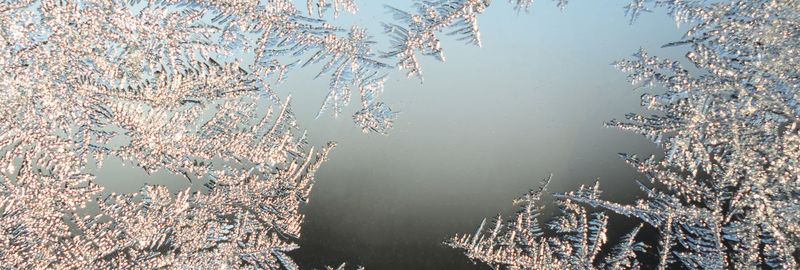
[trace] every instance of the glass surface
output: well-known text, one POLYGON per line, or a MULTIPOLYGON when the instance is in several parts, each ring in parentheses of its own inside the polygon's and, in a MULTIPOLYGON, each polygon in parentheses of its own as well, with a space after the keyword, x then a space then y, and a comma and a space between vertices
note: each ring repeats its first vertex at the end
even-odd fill
MULTIPOLYGON (((603 126, 604 122, 631 112, 641 112, 639 98, 643 91, 634 89, 611 63, 630 56, 642 46, 659 55, 680 57, 683 53, 674 49, 660 49, 661 45, 680 38, 682 33, 671 18, 660 13, 647 14, 631 26, 622 8, 626 1, 574 1, 562 12, 550 1, 541 1, 528 13, 515 13, 506 1, 495 1, 479 19, 483 43, 481 48, 465 45, 455 40, 444 40, 446 63, 423 57, 424 83, 394 75, 387 84, 384 99, 401 112, 389 136, 366 135, 354 128, 348 114, 336 119, 326 115, 314 120, 315 113, 325 95, 325 81, 311 81, 314 68, 304 74, 295 74, 280 90, 292 93, 299 122, 309 130, 313 144, 320 145, 330 139, 340 143, 318 173, 309 204, 302 211, 306 214, 299 250, 292 254, 302 266, 319 268, 344 262, 372 269, 482 269, 487 267, 473 264, 458 251, 444 246, 441 242, 456 233, 473 233, 483 218, 513 214, 512 200, 534 187, 551 172, 555 176, 549 186, 549 192, 565 192, 600 178, 606 197, 619 202, 628 202, 641 195, 633 180, 643 178, 616 156, 620 152, 647 154, 661 152, 642 136, 603 126)), ((379 22, 387 17, 380 1, 362 1, 358 15, 346 15, 342 21, 364 26, 382 42, 379 22)), ((611 240, 635 225, 611 222, 611 240)), ((555 206, 545 200, 545 214, 552 212, 555 206)))

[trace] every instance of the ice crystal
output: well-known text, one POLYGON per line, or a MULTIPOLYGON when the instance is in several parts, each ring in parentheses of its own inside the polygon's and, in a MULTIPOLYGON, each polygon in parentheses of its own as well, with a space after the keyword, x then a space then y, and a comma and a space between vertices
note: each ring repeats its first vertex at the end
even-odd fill
MULTIPOLYGON (((343 263, 338 266, 334 268, 335 267, 326 266, 326 270, 343 270, 347 269, 346 267, 346 263, 343 263)), ((365 268, 360 266, 355 270, 364 270, 365 268)))
MULTIPOLYGON (((507 269, 624 269, 638 267, 635 251, 643 251, 644 244, 634 239, 640 228, 636 228, 624 237, 620 243, 604 258, 599 258, 600 252, 607 242, 606 235, 608 217, 602 212, 591 212, 585 207, 569 199, 558 200, 562 215, 558 216, 548 224, 555 236, 546 236, 539 224, 538 219, 540 208, 537 204, 550 178, 546 178, 539 189, 530 191, 514 203, 519 205, 519 210, 515 216, 505 223, 500 215, 495 219, 491 228, 485 229, 485 219, 474 235, 455 236, 446 242, 448 246, 465 250, 465 254, 472 260, 486 263, 496 269, 502 268, 507 269)), ((598 198, 600 193, 597 183, 592 187, 583 187, 568 195, 583 198, 598 198)))
MULTIPOLYGON (((652 187, 639 183, 647 197, 631 205, 610 202, 599 197, 597 186, 559 195, 563 214, 552 222, 553 236, 542 236, 539 228, 512 220, 487 234, 480 231, 475 235, 451 240, 451 245, 465 250, 468 257, 498 267, 513 269, 549 269, 556 265, 572 269, 611 268, 638 268, 638 264, 630 259, 645 248, 634 240, 638 228, 618 241, 618 246, 610 250, 613 256, 600 265, 596 263, 597 247, 603 247, 606 218, 602 213, 588 215, 584 207, 597 207, 638 219, 661 232, 656 249, 646 251, 658 253, 659 261, 652 268, 684 267, 690 269, 797 269, 800 238, 800 143, 799 66, 800 58, 800 4, 796 1, 658 1, 636 0, 625 8, 632 22, 644 12, 662 6, 679 23, 692 24, 682 40, 664 46, 689 46, 685 60, 694 66, 691 70, 679 61, 655 57, 642 50, 631 59, 617 62, 617 67, 628 73, 631 83, 664 91, 659 94, 643 94, 642 105, 659 113, 650 116, 630 114, 625 121, 610 121, 608 125, 642 134, 665 149, 665 157, 640 159, 634 155, 621 154, 622 158, 647 177, 652 187)), ((518 220, 531 219, 523 212, 518 220)))
MULTIPOLYGON (((332 76, 328 107, 340 108, 349 83, 359 88, 364 106, 355 119, 369 131, 386 132, 393 113, 377 99, 384 78, 374 70, 389 66, 372 59, 365 31, 356 28, 348 33, 319 19, 306 18, 290 1, 84 1, 0 1, 0 169, 0 269, 150 269, 299 268, 285 253, 296 248, 303 216, 297 209, 307 201, 314 174, 334 146, 311 147, 294 119, 289 97, 279 98, 272 89, 300 61, 326 61, 320 74, 332 76), (185 177, 193 186, 176 194, 162 186, 146 185, 136 194, 107 194, 96 184, 94 175, 110 155, 150 173, 165 170, 185 177)), ((352 1, 335 1, 333 9, 355 10, 352 1)))
POLYGON ((397 58, 399 68, 406 70, 407 77, 416 76, 422 79, 422 71, 417 54, 432 56, 441 61, 445 60, 439 34, 443 31, 450 31, 445 34, 455 36, 466 43, 481 46, 480 33, 478 28, 477 15, 482 14, 489 5, 490 0, 450 0, 428 1, 420 0, 415 2, 416 12, 407 12, 391 6, 386 6, 398 22, 384 24, 385 30, 392 40, 392 49, 385 53, 383 57, 397 58))
MULTIPOLYGON (((535 1, 533 0, 509 0, 509 2, 513 5, 515 10, 520 11, 529 11, 530 9, 533 5, 535 1)), ((555 1, 558 8, 562 10, 565 9, 566 5, 568 4, 568 0, 552 0, 555 1)))
MULTIPOLYGON (((0 2, 0 113, 0 174, 0 216, 3 232, 0 253, 2 268, 279 268, 298 268, 285 252, 295 249, 303 216, 297 208, 307 200, 314 173, 334 144, 319 148, 310 147, 294 119, 289 97, 281 98, 272 89, 298 67, 321 66, 317 77, 328 78, 328 94, 318 112, 340 114, 354 93, 359 94, 361 107, 352 118, 364 132, 387 133, 397 115, 380 97, 391 63, 398 56, 375 54, 374 42, 365 29, 353 27, 348 31, 322 19, 332 9, 334 19, 343 11, 354 13, 358 9, 353 0, 307 1, 307 16, 291 1, 203 1, 165 0, 101 1, 95 0, 61 1, 30 0, 0 2), (151 174, 162 169, 185 177, 193 186, 174 195, 163 186, 146 185, 136 194, 105 194, 94 178, 106 157, 116 157, 151 174)), ((432 5, 440 13, 452 12, 426 31, 438 31, 457 22, 456 18, 474 22, 473 6, 454 11, 443 5, 432 5)))
MULTIPOLYGON (((397 115, 380 98, 389 67, 397 66, 409 76, 422 76, 418 54, 445 60, 439 36, 447 33, 469 44, 482 45, 476 17, 489 7, 489 0, 415 1, 413 13, 388 6, 397 21, 384 24, 392 43, 387 53, 375 53, 374 42, 362 27, 341 28, 324 21, 325 13, 356 12, 353 0, 306 1, 307 16, 291 1, 150 0, 104 1, 13 0, 0 2, 0 176, 0 265, 4 268, 299 268, 285 253, 296 248, 303 216, 297 209, 307 200, 314 174, 334 144, 317 149, 308 145, 292 114, 289 97, 281 98, 271 89, 295 68, 322 65, 317 77, 328 77, 328 94, 319 112, 341 113, 357 89, 361 107, 352 118, 364 132, 386 133, 397 115), (164 169, 199 184, 175 194, 162 186, 145 185, 137 194, 105 194, 93 176, 109 155, 151 173, 164 169), (85 213, 95 207, 99 214, 85 213)), ((688 46, 691 69, 676 61, 651 56, 644 50, 617 64, 635 84, 660 89, 664 93, 643 95, 641 104, 660 113, 650 116, 630 114, 626 121, 611 121, 608 125, 638 132, 664 148, 667 156, 660 160, 623 154, 623 158, 647 176, 652 185, 640 184, 648 197, 629 206, 600 199, 599 183, 557 196, 562 213, 549 223, 550 235, 539 227, 537 205, 542 190, 533 191, 521 199, 522 210, 507 224, 498 217, 492 230, 452 239, 448 244, 465 249, 469 258, 512 269, 545 268, 639 268, 637 253, 654 251, 635 239, 641 225, 619 239, 606 239, 607 215, 593 206, 638 219, 662 233, 656 248, 659 268, 681 266, 691 269, 760 268, 797 269, 800 222, 798 87, 800 3, 791 0, 723 1, 633 0, 625 9, 632 23, 643 13, 663 7, 678 22, 691 24, 684 39, 666 46, 688 46)), ((528 9, 534 1, 511 1, 518 10, 528 9)))
POLYGON ((350 13, 355 13, 359 10, 357 6, 353 0, 334 0, 333 3, 328 3, 324 0, 313 1, 315 0, 307 0, 308 15, 313 15, 316 8, 317 14, 320 18, 324 17, 325 11, 333 6, 334 13, 334 17, 338 17, 340 10, 346 11, 350 13))

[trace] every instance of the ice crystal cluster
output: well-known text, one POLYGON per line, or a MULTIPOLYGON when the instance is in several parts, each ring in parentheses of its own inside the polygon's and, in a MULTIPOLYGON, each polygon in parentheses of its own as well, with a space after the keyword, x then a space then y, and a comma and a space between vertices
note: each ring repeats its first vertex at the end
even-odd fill
MULTIPOLYGON (((364 105, 356 120, 367 130, 383 132, 390 126, 393 113, 377 99, 383 80, 372 67, 387 65, 372 59, 366 33, 358 27, 346 32, 320 19, 311 18, 288 1, 22 1, 0 1, 0 176, 0 269, 155 269, 298 268, 285 253, 296 248, 303 216, 297 208, 308 199, 314 174, 334 144, 318 148, 309 146, 290 109, 290 97, 279 98, 272 89, 306 55, 305 64, 324 62, 320 75, 330 75, 330 92, 324 108, 340 108, 350 86, 360 90, 364 105), (93 175, 110 155, 150 173, 164 169, 199 184, 175 194, 162 186, 146 185, 136 194, 104 194, 93 175)), ((356 11, 352 1, 309 1, 309 11, 323 17, 328 9, 356 11)))
POLYGON ((432 56, 441 61, 445 60, 439 34, 443 31, 449 31, 445 34, 454 36, 465 43, 481 46, 480 34, 477 22, 477 15, 483 13, 489 4, 490 0, 441 0, 439 1, 415 1, 415 11, 411 12, 404 11, 390 6, 386 6, 398 22, 394 23, 385 23, 385 32, 392 38, 392 49, 383 56, 397 59, 397 66, 401 69, 405 69, 408 76, 417 76, 422 79, 422 71, 417 54, 432 56))
MULTIPOLYGON (((540 190, 526 195, 520 200, 521 210, 509 222, 498 219, 492 229, 481 228, 473 235, 456 236, 447 242, 450 246, 463 249, 468 257, 500 269, 661 269, 674 268, 697 269, 798 269, 800 237, 800 76, 800 2, 792 0, 693 1, 665 0, 635 0, 625 8, 633 21, 644 12, 656 8, 664 9, 680 23, 690 24, 684 39, 664 46, 681 46, 689 51, 684 59, 672 60, 655 57, 642 50, 631 59, 619 61, 615 66, 629 74, 630 81, 657 93, 642 95, 642 105, 656 113, 652 115, 629 114, 624 121, 610 121, 608 125, 642 134, 665 150, 665 158, 640 158, 635 155, 621 154, 622 158, 647 177, 647 181, 637 183, 647 196, 630 205, 611 202, 600 197, 599 184, 558 195, 561 214, 547 224, 551 231, 543 232, 537 219, 540 190), (636 239, 641 225, 620 239, 606 239, 606 228, 609 218, 603 211, 609 211, 636 219, 659 232, 658 242, 648 245, 636 239), (658 260, 650 265, 642 265, 638 257, 644 252, 657 255, 658 260)), ((514 1, 524 9, 531 1, 514 1)))
POLYGON ((421 75, 417 54, 442 56, 437 35, 451 28, 477 45, 479 41, 475 18, 487 5, 482 1, 416 1, 418 14, 391 8, 399 20, 387 24, 387 32, 395 39, 392 49, 379 55, 366 29, 336 27, 324 17, 358 10, 353 0, 309 0, 305 3, 283 0, 1 0, 0 5, 0 195, 0 268, 7 269, 258 269, 299 268, 285 253, 296 248, 303 217, 297 208, 308 199, 314 174, 335 144, 331 143, 318 149, 309 145, 290 108, 290 97, 280 97, 273 89, 296 67, 320 68, 317 76, 329 79, 328 94, 320 110, 338 115, 349 102, 353 91, 359 92, 361 108, 352 117, 364 132, 386 133, 397 114, 379 99, 390 68, 408 69, 408 75, 421 75), (110 156, 150 173, 163 170, 185 177, 192 185, 183 191, 170 191, 165 186, 145 185, 135 194, 107 194, 93 176, 110 156))
MULTIPOLYGON (((334 26, 326 16, 358 11, 353 0, 308 0, 303 3, 285 0, 0 0, 0 257, 0 269, 152 269, 299 268, 285 253, 296 248, 303 216, 297 209, 308 199, 315 173, 333 146, 310 147, 290 108, 291 97, 281 97, 273 90, 296 67, 319 68, 317 77, 329 79, 328 93, 319 112, 339 115, 358 92, 360 109, 351 117, 364 132, 387 133, 397 115, 380 98, 384 82, 394 66, 422 80, 421 55, 445 61, 440 35, 452 35, 468 44, 481 45, 476 18, 490 6, 487 0, 414 1, 412 11, 387 6, 395 20, 383 24, 391 46, 381 51, 364 28, 334 26), (135 194, 107 194, 93 176, 110 156, 151 173, 161 170, 184 176, 192 186, 179 192, 148 184, 135 194)), ((609 125, 640 133, 665 149, 665 158, 621 156, 649 179, 639 184, 647 197, 630 206, 601 199, 599 183, 557 196, 561 214, 540 228, 537 203, 547 183, 518 200, 522 210, 508 222, 498 217, 488 231, 483 224, 475 235, 454 236, 447 244, 465 250, 467 257, 500 268, 628 269, 644 267, 638 258, 643 251, 659 255, 655 267, 701 269, 758 268, 797 269, 800 226, 800 129, 798 96, 800 51, 800 2, 788 0, 728 1, 634 0, 625 8, 632 21, 651 8, 665 9, 679 22, 692 26, 682 40, 666 45, 687 47, 689 52, 681 61, 661 59, 642 51, 616 65, 635 83, 660 94, 643 94, 642 105, 657 112, 654 116, 630 115, 623 121, 610 121, 609 125), (643 223, 619 239, 607 239, 608 211, 639 219, 643 223), (660 232, 659 242, 649 245, 636 239, 644 225, 660 232)), ((534 1, 511 1, 518 10, 528 10, 534 1)))
MULTIPOLYGON (((639 263, 636 259, 636 252, 644 251, 645 245, 634 238, 642 226, 636 228, 624 237, 611 253, 601 258, 600 251, 608 241, 606 234, 609 217, 601 211, 590 211, 585 207, 571 200, 556 201, 563 214, 550 222, 549 226, 557 236, 547 236, 539 224, 540 208, 537 204, 552 177, 547 177, 540 188, 530 191, 514 202, 521 207, 514 218, 504 223, 501 216, 496 217, 487 229, 485 219, 475 234, 456 236, 446 242, 449 246, 464 249, 466 256, 473 260, 484 262, 495 268, 522 269, 626 269, 638 267, 639 263)), ((581 187, 578 191, 570 192, 565 195, 585 198, 598 199, 600 194, 599 187, 596 183, 593 187, 581 187)))

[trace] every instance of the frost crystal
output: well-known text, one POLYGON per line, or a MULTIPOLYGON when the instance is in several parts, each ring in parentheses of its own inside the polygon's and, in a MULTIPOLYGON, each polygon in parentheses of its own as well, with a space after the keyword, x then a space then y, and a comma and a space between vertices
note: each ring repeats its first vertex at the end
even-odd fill
POLYGON ((532 220, 527 211, 492 232, 452 239, 450 245, 466 250, 467 257, 499 267, 514 269, 558 268, 552 265, 566 266, 571 269, 612 268, 637 268, 636 253, 645 251, 644 246, 634 240, 637 229, 619 240, 616 248, 610 250, 612 257, 597 265, 597 250, 605 241, 605 214, 587 214, 584 206, 598 207, 638 219, 661 232, 657 250, 646 250, 658 254, 658 264, 646 268, 731 269, 797 269, 800 238, 800 105, 800 77, 798 73, 800 54, 800 4, 796 1, 658 1, 636 0, 625 8, 632 21, 645 11, 661 6, 680 23, 692 23, 683 40, 665 46, 690 46, 686 59, 694 66, 693 71, 677 61, 655 57, 642 50, 631 59, 617 62, 617 67, 628 73, 632 83, 664 91, 660 94, 643 94, 642 105, 659 113, 651 116, 629 114, 626 121, 610 121, 609 125, 642 134, 666 150, 665 158, 659 160, 654 157, 641 159, 633 155, 621 154, 623 159, 647 176, 652 187, 639 183, 648 196, 632 205, 624 205, 600 199, 597 186, 559 195, 563 214, 550 223, 555 236, 542 236, 540 228, 521 221, 532 220))
MULTIPOLYGON (((607 242, 606 235, 608 217, 603 212, 590 212, 584 207, 569 199, 558 201, 562 214, 548 224, 556 236, 546 236, 539 224, 538 218, 540 208, 537 204, 550 178, 546 178, 540 189, 532 190, 514 202, 521 207, 516 215, 505 223, 499 215, 494 221, 492 228, 484 231, 485 219, 475 234, 456 236, 445 242, 449 246, 465 250, 465 254, 472 260, 484 262, 496 269, 502 268, 507 269, 620 269, 637 268, 639 264, 634 251, 643 251, 645 245, 633 239, 641 227, 634 228, 604 259, 599 258, 599 253, 607 242)), ((594 187, 584 187, 568 195, 584 198, 598 198, 600 193, 597 183, 594 187)))
MULTIPOLYGON (((533 5, 535 1, 533 0, 509 0, 509 2, 513 5, 515 10, 520 11, 529 11, 529 10, 533 5)), ((552 0, 556 2, 556 4, 559 9, 564 10, 567 4, 568 4, 568 0, 552 0)))
POLYGON ((399 68, 406 70, 407 76, 417 76, 422 80, 422 71, 417 54, 434 56, 441 61, 445 60, 440 40, 437 34, 442 31, 447 30, 449 35, 453 35, 469 44, 480 46, 481 44, 477 21, 477 15, 482 14, 489 5, 490 0, 453 0, 423 1, 415 1, 416 12, 411 13, 389 6, 387 8, 399 22, 383 24, 386 32, 392 39, 392 49, 383 55, 386 57, 397 58, 399 68))
MULTIPOLYGON (((297 209, 307 200, 314 174, 334 145, 317 148, 309 146, 291 111, 290 98, 279 98, 270 88, 311 52, 316 52, 305 63, 326 61, 320 74, 332 76, 328 106, 338 108, 349 84, 357 86, 362 95, 364 110, 358 114, 370 131, 385 132, 392 114, 377 98, 384 78, 369 69, 386 65, 372 59, 365 32, 356 28, 349 33, 318 19, 305 18, 290 1, 1 1, 0 11, 0 217, 0 269, 153 269, 298 268, 285 253, 296 248, 303 216, 297 209), (94 175, 107 157, 116 157, 149 173, 164 170, 184 176, 193 186, 176 194, 161 186, 145 185, 138 194, 104 194, 94 175)), ((352 1, 335 1, 346 10, 355 10, 352 1)))
MULTIPOLYGON (((363 28, 353 27, 348 31, 322 19, 331 8, 335 18, 342 11, 354 13, 358 9, 353 0, 307 0, 307 17, 292 1, 142 0, 122 1, 77 0, 73 1, 0 1, 0 132, 0 229, 0 268, 203 268, 298 268, 285 253, 296 248, 303 216, 297 210, 307 200, 315 172, 334 144, 318 149, 309 146, 290 109, 290 98, 279 98, 272 89, 297 67, 322 66, 317 76, 328 78, 328 94, 319 111, 338 115, 349 102, 354 90, 360 95, 360 108, 352 118, 364 132, 387 133, 397 114, 379 99, 390 67, 398 55, 376 55, 372 39, 363 28), (104 194, 94 177, 107 157, 116 157, 151 174, 162 169, 184 177, 193 184, 176 195, 161 186, 145 185, 138 194, 104 194)), ((430 34, 463 23, 472 23, 485 5, 478 1, 454 8, 444 3, 431 4, 427 24, 414 29, 430 34)))
POLYGON ((328 3, 324 0, 313 1, 315 0, 307 0, 308 15, 313 15, 316 8, 317 14, 320 18, 324 17, 325 11, 331 7, 332 4, 334 12, 334 17, 338 17, 340 10, 343 10, 353 14, 358 11, 358 7, 353 0, 334 0, 333 3, 328 3))

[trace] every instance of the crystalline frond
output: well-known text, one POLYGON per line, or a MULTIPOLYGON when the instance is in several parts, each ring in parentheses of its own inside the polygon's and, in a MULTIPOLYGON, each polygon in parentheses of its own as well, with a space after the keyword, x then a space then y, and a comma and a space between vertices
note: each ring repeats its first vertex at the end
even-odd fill
POLYGON ((670 16, 672 16, 678 24, 705 20, 709 19, 706 12, 706 8, 714 5, 708 5, 714 1, 700 0, 631 0, 631 2, 625 6, 625 13, 630 19, 631 24, 635 22, 642 14, 644 12, 651 12, 657 8, 665 8, 670 16))
POLYGON ((320 42, 321 46, 314 47, 307 45, 301 50, 317 50, 303 65, 304 66, 314 63, 325 62, 317 77, 324 75, 330 76, 329 92, 319 112, 318 117, 328 109, 332 110, 334 115, 338 115, 341 111, 350 101, 352 87, 358 88, 362 100, 374 103, 378 102, 378 95, 364 88, 379 89, 374 91, 381 91, 383 87, 383 81, 386 76, 381 70, 391 67, 381 62, 373 59, 374 54, 369 46, 374 43, 363 29, 354 27, 346 39, 328 35, 325 40, 320 42))
POLYGON ((350 13, 356 13, 358 10, 358 6, 356 5, 354 0, 332 0, 332 3, 328 3, 328 1, 324 0, 307 0, 307 5, 308 15, 311 16, 316 12, 318 17, 323 18, 327 10, 333 6, 334 18, 338 17, 340 10, 343 10, 350 13))
MULTIPOLYGON (((581 206, 602 208, 637 219, 659 231, 658 250, 658 265, 652 266, 661 269, 680 267, 691 269, 797 269, 800 238, 800 180, 800 118, 800 50, 800 2, 787 0, 748 1, 679 1, 633 0, 626 9, 633 22, 641 13, 662 7, 679 23, 692 23, 683 39, 664 46, 689 46, 686 59, 694 67, 686 68, 681 62, 652 56, 642 49, 630 59, 617 62, 617 67, 628 73, 631 82, 659 93, 642 95, 642 107, 656 111, 655 115, 628 114, 623 121, 612 120, 608 125, 639 133, 663 148, 665 152, 663 160, 655 157, 640 159, 634 155, 621 154, 622 158, 647 177, 650 183, 638 183, 647 196, 630 205, 611 202, 598 197, 597 188, 582 187, 578 191, 557 195, 564 215, 555 218, 551 225, 558 233, 548 243, 558 260, 574 269, 588 269, 596 266, 597 248, 602 247, 606 217, 601 213, 590 213, 581 206)), ((621 239, 601 267, 615 269, 640 267, 633 257, 645 247, 631 240, 638 228, 621 239)), ((512 259, 494 253, 490 256, 467 252, 468 256, 496 265, 512 259)), ((472 243, 462 238, 460 248, 483 250, 476 244, 493 237, 474 238, 472 243)), ((544 268, 535 264, 526 268, 544 268)))
POLYGON ((649 109, 660 112, 658 116, 629 115, 626 122, 611 121, 611 125, 643 134, 665 149, 665 159, 658 161, 652 158, 643 161, 631 156, 624 157, 659 187, 667 188, 665 192, 648 192, 650 202, 641 202, 636 206, 606 206, 620 212, 636 216, 659 228, 672 227, 661 232, 670 240, 665 245, 680 245, 684 251, 675 252, 672 260, 690 268, 740 268, 754 266, 781 269, 797 268, 798 241, 800 237, 800 209, 797 199, 800 194, 798 152, 800 106, 798 102, 800 79, 800 53, 796 49, 800 44, 800 5, 795 1, 736 1, 704 5, 692 2, 666 1, 665 5, 674 16, 685 16, 698 23, 691 27, 684 40, 666 46, 691 46, 686 59, 702 72, 693 76, 676 61, 658 59, 642 51, 631 60, 620 61, 617 66, 629 73, 632 83, 664 89, 664 93, 643 95, 642 104, 649 109), (694 5, 691 11, 680 6, 694 5), (667 216, 672 222, 666 225, 667 216))
POLYGON ((285 253, 296 248, 303 216, 298 209, 307 199, 315 173, 334 144, 319 148, 310 147, 303 131, 299 129, 290 106, 290 98, 278 99, 265 80, 270 76, 281 79, 290 64, 283 64, 276 58, 259 57, 253 64, 244 64, 244 54, 278 46, 277 36, 251 43, 252 33, 281 32, 286 40, 322 40, 336 30, 316 20, 305 25, 292 23, 303 20, 292 6, 280 1, 201 1, 110 2, 104 1, 34 1, 26 4, 0 7, 0 89, 0 203, 0 264, 3 268, 110 269, 170 268, 179 269, 261 268, 298 268, 285 253), (149 173, 166 170, 199 185, 177 193, 164 187, 147 185, 137 194, 104 194, 93 177, 107 157, 118 158, 149 173))
MULTIPOLYGON (((570 269, 593 269, 595 264, 598 260, 598 255, 601 249, 605 244, 607 240, 606 235, 608 218, 603 212, 595 212, 591 213, 584 207, 568 199, 557 201, 562 213, 550 222, 549 227, 554 230, 557 236, 552 238, 548 241, 558 257, 568 264, 570 269)), ((597 182, 592 188, 583 186, 579 190, 569 193, 569 196, 574 196, 584 198, 599 198, 599 182, 597 182)))
POLYGON ((637 252, 642 253, 646 252, 647 245, 641 242, 638 242, 634 239, 641 229, 643 225, 641 224, 630 232, 623 236, 619 241, 619 242, 611 251, 600 268, 605 269, 617 270, 618 269, 637 269, 640 267, 640 263, 636 260, 637 252))
POLYGON ((495 219, 490 229, 485 230, 486 223, 485 219, 474 235, 455 236, 445 243, 449 246, 463 250, 467 258, 485 263, 497 269, 635 269, 639 265, 635 253, 645 251, 645 245, 634 239, 640 228, 636 228, 623 238, 609 254, 606 259, 600 259, 599 255, 606 242, 607 216, 601 212, 589 212, 588 209, 569 198, 599 199, 599 188, 597 184, 592 187, 583 187, 577 191, 566 194, 558 203, 562 212, 547 225, 553 232, 547 236, 538 225, 539 207, 535 205, 540 199, 545 186, 551 178, 547 178, 540 189, 532 191, 514 202, 521 206, 515 217, 505 222, 499 217, 495 219))
POLYGON ((382 134, 386 134, 392 127, 394 120, 397 116, 398 112, 392 111, 390 107, 384 103, 379 101, 378 97, 384 88, 385 77, 378 78, 370 78, 362 83, 359 87, 360 92, 362 109, 353 116, 354 122, 361 128, 364 133, 375 132, 382 134))
POLYGON ((549 265, 554 267, 567 265, 554 255, 553 251, 548 243, 546 238, 542 237, 542 232, 538 222, 539 208, 536 204, 550 178, 548 177, 543 183, 540 189, 531 191, 518 201, 520 205, 520 209, 514 218, 504 223, 500 215, 495 219, 492 227, 485 231, 486 219, 482 222, 475 234, 469 235, 455 236, 444 243, 448 246, 463 250, 465 255, 472 260, 485 263, 497 269, 503 268, 508 269, 534 269, 549 265))
MULTIPOLYGON (((346 267, 346 263, 343 263, 336 267, 326 266, 325 270, 344 270, 349 269, 346 267)), ((363 270, 365 269, 362 265, 355 269, 358 270, 363 270)))
MULTIPOLYGON (((185 6, 202 10, 202 16, 195 16, 202 20, 191 26, 190 29, 205 27, 210 31, 201 35, 203 44, 217 45, 211 50, 201 51, 206 65, 211 56, 211 62, 237 63, 245 70, 252 73, 261 81, 265 83, 271 78, 281 83, 294 68, 322 62, 323 66, 317 77, 329 76, 329 94, 318 113, 330 110, 337 116, 348 103, 351 95, 350 87, 357 87, 368 78, 383 74, 391 66, 381 62, 373 52, 374 43, 364 29, 353 27, 350 31, 334 26, 323 20, 304 17, 291 1, 258 1, 194 3, 184 6, 182 1, 167 2, 181 7, 185 6), (301 59, 310 54, 301 66, 301 59), (252 56, 253 62, 249 62, 252 56)), ((337 0, 330 3, 319 1, 311 6, 317 5, 322 13, 329 6, 333 6, 336 14, 340 8, 354 13, 357 9, 353 1, 337 0)), ((189 51, 182 52, 181 56, 198 54, 189 51)))
MULTIPOLYGON (((516 11, 525 11, 525 12, 529 11, 536 1, 532 0, 508 0, 509 3, 511 3, 516 11)), ((568 3, 568 0, 554 0, 552 1, 556 2, 557 7, 563 11, 568 3)))
POLYGON ((491 1, 485 0, 450 0, 428 1, 419 0, 414 3, 416 10, 412 12, 407 12, 390 6, 386 7, 393 15, 397 22, 384 24, 386 32, 392 40, 392 48, 384 54, 384 57, 396 59, 398 68, 406 71, 407 76, 417 76, 422 80, 422 71, 417 54, 434 56, 441 61, 445 60, 439 36, 440 32, 447 31, 447 35, 455 36, 466 43, 481 46, 480 33, 478 27, 477 16, 485 11, 491 1))

